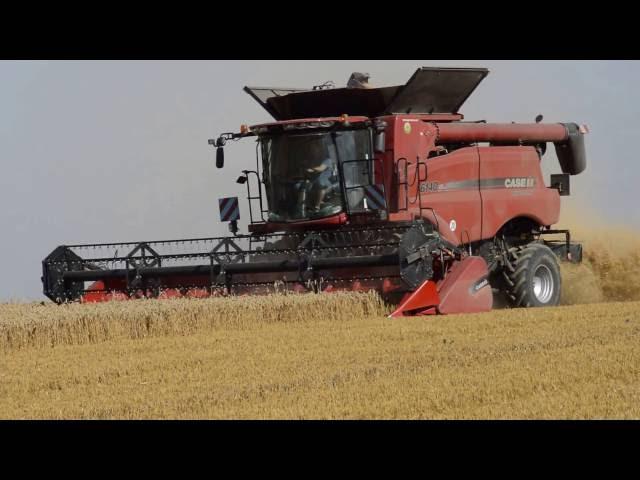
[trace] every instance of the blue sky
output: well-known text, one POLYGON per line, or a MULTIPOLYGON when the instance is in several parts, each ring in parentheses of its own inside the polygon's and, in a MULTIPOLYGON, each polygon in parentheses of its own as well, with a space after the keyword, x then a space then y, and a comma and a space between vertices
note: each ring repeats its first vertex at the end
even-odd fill
MULTIPOLYGON (((214 168, 214 153, 206 139, 246 125, 271 119, 242 89, 245 85, 309 87, 332 79, 337 86, 344 85, 353 70, 371 73, 371 83, 380 86, 403 84, 419 66, 487 66, 491 72, 461 110, 469 120, 484 119, 490 122, 530 122, 541 112, 547 122, 585 122, 592 131, 587 137, 588 170, 572 179, 572 197, 562 199, 565 204, 624 225, 640 228, 640 209, 636 208, 640 164, 636 154, 640 108, 640 62, 636 61, 352 61, 0 61, 0 255, 3 272, 0 276, 0 300, 41 298, 41 260, 58 244, 158 239, 228 234, 226 225, 218 223, 217 198, 225 196, 244 196, 245 190, 234 182, 238 172, 256 162, 253 142, 232 143, 226 150, 226 166, 222 171, 214 168)), ((546 174, 560 172, 551 147, 543 162, 546 174)), ((242 218, 249 217, 243 204, 242 218)))

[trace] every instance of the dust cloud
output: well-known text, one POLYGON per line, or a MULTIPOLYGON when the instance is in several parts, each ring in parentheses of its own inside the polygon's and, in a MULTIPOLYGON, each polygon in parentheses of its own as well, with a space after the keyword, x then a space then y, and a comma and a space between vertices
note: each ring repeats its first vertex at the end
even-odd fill
POLYGON ((561 303, 566 305, 614 301, 629 301, 640 300, 640 231, 624 226, 613 224, 591 212, 583 210, 579 211, 568 209, 563 212, 558 226, 572 230, 572 240, 583 244, 583 263, 579 265, 569 264, 561 264, 561 270, 563 285, 561 303))

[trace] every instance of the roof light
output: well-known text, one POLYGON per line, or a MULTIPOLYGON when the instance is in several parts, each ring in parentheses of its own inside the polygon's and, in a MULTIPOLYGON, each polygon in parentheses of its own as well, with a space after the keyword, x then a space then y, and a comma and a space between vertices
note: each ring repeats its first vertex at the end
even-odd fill
POLYGON ((583 134, 585 134, 589 133, 589 129, 587 125, 580 125, 579 127, 579 131, 583 134))
POLYGON ((240 126, 240 132, 241 134, 245 134, 249 132, 249 126, 244 124, 240 126))

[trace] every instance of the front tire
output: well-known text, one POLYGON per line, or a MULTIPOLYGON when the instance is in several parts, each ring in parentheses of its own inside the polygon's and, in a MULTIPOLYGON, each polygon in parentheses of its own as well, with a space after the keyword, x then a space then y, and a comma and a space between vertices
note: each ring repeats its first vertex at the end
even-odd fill
POLYGON ((561 288, 561 280, 560 269, 555 255, 550 248, 541 243, 533 243, 519 248, 511 254, 511 265, 506 266, 504 272, 506 287, 505 292, 511 307, 538 307, 557 306, 560 300, 561 288))

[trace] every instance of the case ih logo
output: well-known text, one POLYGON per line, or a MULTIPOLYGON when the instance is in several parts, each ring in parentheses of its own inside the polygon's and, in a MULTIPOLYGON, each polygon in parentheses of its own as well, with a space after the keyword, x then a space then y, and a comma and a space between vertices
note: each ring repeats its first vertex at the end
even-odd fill
POLYGON ((531 188, 535 186, 535 178, 531 177, 517 177, 513 178, 506 178, 504 182, 505 188, 531 188))
POLYGON ((475 190, 479 188, 483 190, 488 189, 501 189, 506 188, 510 189, 519 188, 531 188, 535 187, 535 177, 497 177, 495 178, 487 178, 479 180, 475 179, 471 180, 451 181, 446 183, 438 183, 437 181, 420 183, 420 193, 435 192, 447 192, 461 190, 475 190))

